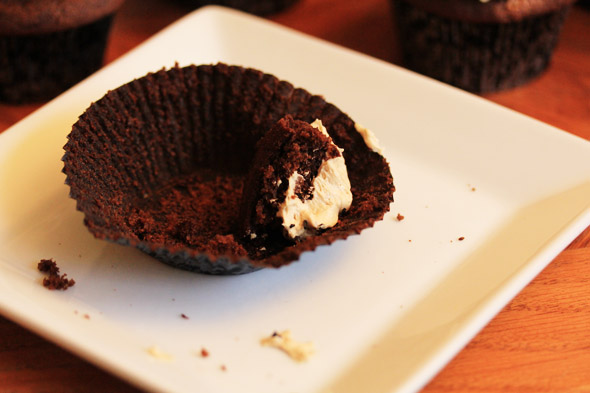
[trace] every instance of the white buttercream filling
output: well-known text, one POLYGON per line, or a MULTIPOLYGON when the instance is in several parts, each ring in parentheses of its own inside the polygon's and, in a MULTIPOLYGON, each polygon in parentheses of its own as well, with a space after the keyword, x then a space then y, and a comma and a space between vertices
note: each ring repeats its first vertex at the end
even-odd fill
MULTIPOLYGON (((296 171, 288 179, 289 184, 284 202, 279 207, 277 215, 283 219, 283 226, 291 238, 310 235, 312 229, 324 229, 334 226, 338 221, 338 216, 341 211, 350 207, 352 200, 351 186, 348 176, 344 158, 340 156, 326 160, 322 163, 312 184, 313 193, 311 199, 301 200, 295 193, 298 183, 303 180, 303 176, 296 171)), ((311 125, 328 135, 320 120, 316 120, 311 125)))
POLYGON ((372 131, 364 127, 357 123, 355 123, 355 128, 363 138, 365 143, 371 150, 380 154, 383 154, 383 151, 380 145, 378 140, 372 131))
MULTIPOLYGON (((325 135, 331 139, 330 135, 328 134, 327 130, 323 124, 322 123, 320 119, 317 119, 311 123, 311 126, 317 129, 325 135)), ((342 149, 338 149, 341 151, 342 151, 342 149)))
POLYGON ((307 361, 309 358, 315 351, 313 342, 307 342, 301 343, 294 340, 292 338, 290 330, 286 330, 279 333, 275 333, 269 337, 264 338, 260 340, 261 345, 277 348, 283 351, 296 361, 301 362, 307 361))

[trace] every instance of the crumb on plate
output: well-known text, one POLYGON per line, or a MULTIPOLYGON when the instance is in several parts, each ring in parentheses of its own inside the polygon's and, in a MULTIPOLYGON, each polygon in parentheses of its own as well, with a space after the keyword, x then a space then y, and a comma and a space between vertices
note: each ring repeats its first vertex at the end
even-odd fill
POLYGON ((169 361, 173 359, 173 357, 169 354, 162 351, 156 346, 152 346, 147 349, 148 354, 157 359, 169 361))
POLYGON ((60 270, 56 262, 52 259, 42 259, 37 263, 37 268, 40 272, 47 273, 47 277, 44 277, 42 282, 44 287, 51 290, 66 290, 74 285, 76 280, 67 278, 67 274, 60 275, 60 270))
POLYGON ((274 332, 271 336, 263 338, 260 342, 262 346, 270 346, 281 350, 291 357, 294 360, 298 362, 303 362, 308 360, 311 355, 315 352, 314 346, 312 342, 299 343, 292 339, 290 330, 286 330, 281 332, 274 332))

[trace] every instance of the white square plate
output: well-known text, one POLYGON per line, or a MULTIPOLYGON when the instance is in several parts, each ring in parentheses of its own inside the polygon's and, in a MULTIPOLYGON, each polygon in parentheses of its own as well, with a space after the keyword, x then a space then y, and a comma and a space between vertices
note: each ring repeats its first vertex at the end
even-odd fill
POLYGON ((0 311, 11 319, 142 388, 159 392, 193 392, 292 393, 297 392, 376 393, 417 391, 590 222, 590 146, 586 141, 461 91, 366 56, 303 35, 245 14, 210 6, 190 14, 117 61, 87 79, 0 135, 0 311), (61 174, 62 147, 77 116, 107 91, 145 73, 174 65, 213 63, 220 61, 257 68, 324 96, 378 135, 398 186, 392 210, 377 226, 349 239, 304 255, 300 261, 284 268, 231 277, 206 276, 173 269, 135 250, 95 239, 86 230, 61 174), (316 352, 307 363, 296 363, 278 350, 260 346, 260 339, 282 329, 290 329, 297 340, 314 342, 316 352), (52 258, 77 284, 66 292, 45 290, 35 264, 42 258, 52 258), (149 348, 157 348, 168 356, 167 360, 149 355, 149 348), (206 348, 211 356, 200 357, 201 348, 206 348))

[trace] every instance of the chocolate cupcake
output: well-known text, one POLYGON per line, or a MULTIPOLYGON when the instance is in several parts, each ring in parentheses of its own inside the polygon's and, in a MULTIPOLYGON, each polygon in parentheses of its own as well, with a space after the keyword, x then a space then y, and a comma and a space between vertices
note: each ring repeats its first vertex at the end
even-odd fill
POLYGON ((491 92, 521 85, 539 75, 547 68, 558 39, 561 27, 574 0, 392 0, 394 4, 394 14, 398 27, 405 64, 408 68, 469 91, 479 93, 491 92))
POLYGON ((84 1, 70 0, 0 0, 0 101, 10 103, 23 103, 44 101, 54 97, 101 67, 108 34, 113 16, 124 0, 88 0, 84 1))
POLYGON ((299 0, 178 0, 184 3, 195 8, 207 5, 219 5, 237 9, 253 14, 262 16, 274 14, 284 10, 296 3, 299 0))
POLYGON ((254 69, 218 64, 171 68, 152 73, 109 92, 85 111, 73 127, 65 147, 64 168, 71 195, 77 202, 77 208, 84 213, 86 226, 98 238, 136 247, 175 267, 213 274, 239 274, 265 267, 281 267, 298 259, 301 253, 360 232, 382 218, 393 199, 394 186, 389 166, 362 129, 347 115, 323 99, 276 77, 254 69), (347 164, 352 203, 340 210, 335 225, 316 228, 301 236, 285 236, 285 231, 274 231, 274 223, 251 230, 258 200, 263 198, 259 185, 252 187, 248 179, 257 179, 261 169, 270 166, 267 157, 273 155, 280 158, 273 170, 291 165, 301 168, 302 162, 289 159, 287 138, 278 151, 265 137, 268 133, 300 135, 301 128, 308 133, 297 142, 302 149, 318 143, 324 147, 321 159, 309 167, 316 167, 325 159, 341 155, 347 164), (320 136, 317 142, 308 128, 317 118, 327 130, 327 136, 320 136), (327 141, 333 142, 338 148, 329 147, 327 141))

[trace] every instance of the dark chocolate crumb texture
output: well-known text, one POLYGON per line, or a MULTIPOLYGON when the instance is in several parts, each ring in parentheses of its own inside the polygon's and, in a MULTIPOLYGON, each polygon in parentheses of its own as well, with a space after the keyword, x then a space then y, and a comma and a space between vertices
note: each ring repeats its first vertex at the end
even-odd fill
POLYGON ((39 271, 47 274, 48 275, 42 279, 43 286, 51 290, 66 290, 70 287, 75 286, 75 280, 67 278, 67 274, 60 275, 60 269, 57 264, 53 259, 41 259, 37 265, 37 268, 39 271))
POLYGON ((85 216, 84 223, 96 237, 136 247, 175 267, 214 274, 239 274, 265 267, 279 267, 298 259, 301 253, 360 232, 382 218, 393 200, 394 184, 389 167, 367 130, 359 126, 347 115, 321 97, 258 70, 221 64, 178 67, 151 73, 109 92, 85 111, 73 127, 65 147, 64 171, 71 196, 85 216), (335 163, 336 158, 345 162, 345 178, 327 175, 328 191, 319 183, 327 166, 335 163), (312 201, 317 204, 325 199, 337 216, 315 220, 317 209, 305 210, 312 201), (281 217, 282 203, 292 199, 298 211, 286 210, 281 217), (348 184, 351 201, 340 189, 348 184))

